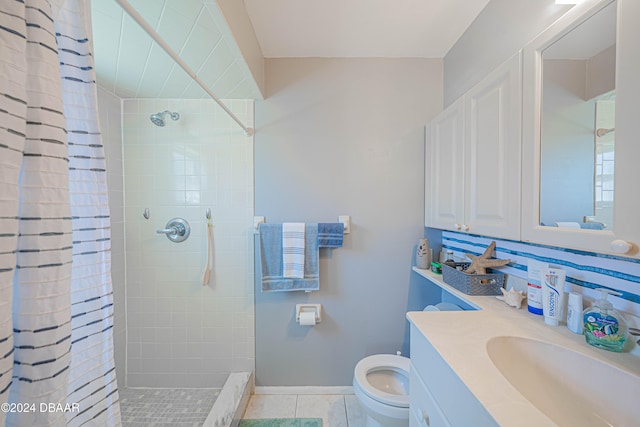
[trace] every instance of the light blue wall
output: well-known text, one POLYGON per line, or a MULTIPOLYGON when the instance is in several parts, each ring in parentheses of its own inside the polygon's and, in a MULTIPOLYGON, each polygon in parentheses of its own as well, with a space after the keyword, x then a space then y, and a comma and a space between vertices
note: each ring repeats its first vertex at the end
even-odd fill
POLYGON ((424 164, 424 126, 442 107, 442 61, 421 59, 269 59, 266 63, 266 99, 255 103, 255 214, 267 217, 267 222, 336 222, 338 215, 351 215, 353 229, 340 249, 322 249, 320 255, 320 292, 264 293, 256 286, 256 385, 261 386, 346 386, 351 384, 355 364, 364 356, 380 352, 393 353, 405 347, 405 312, 427 302, 426 291, 413 283, 411 270, 416 242, 423 234, 424 164), (294 320, 295 303, 323 303, 323 322, 313 327, 300 327, 294 320))
POLYGON ((467 30, 446 55, 444 61, 444 107, 448 106, 499 65, 509 58, 567 11, 571 7, 555 5, 555 0, 491 0, 467 30))

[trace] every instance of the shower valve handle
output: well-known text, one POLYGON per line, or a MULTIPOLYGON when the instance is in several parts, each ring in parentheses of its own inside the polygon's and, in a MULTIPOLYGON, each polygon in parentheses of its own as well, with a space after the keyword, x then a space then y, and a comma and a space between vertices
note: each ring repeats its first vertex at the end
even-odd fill
POLYGON ((157 235, 158 234, 162 234, 173 235, 184 234, 184 227, 180 226, 182 227, 173 227, 165 229, 160 229, 156 230, 157 235))
POLYGON ((160 229, 156 230, 156 234, 165 234, 169 240, 176 243, 180 243, 188 238, 190 233, 190 227, 187 221, 181 218, 172 218, 166 225, 164 229, 160 229))

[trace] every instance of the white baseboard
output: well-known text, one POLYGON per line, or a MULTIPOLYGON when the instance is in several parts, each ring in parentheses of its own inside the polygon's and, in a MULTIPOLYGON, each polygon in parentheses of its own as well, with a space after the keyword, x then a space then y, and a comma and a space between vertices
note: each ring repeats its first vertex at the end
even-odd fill
POLYGON ((351 386, 255 386, 255 394, 263 394, 274 395, 278 394, 285 395, 343 395, 354 394, 353 387, 351 386))

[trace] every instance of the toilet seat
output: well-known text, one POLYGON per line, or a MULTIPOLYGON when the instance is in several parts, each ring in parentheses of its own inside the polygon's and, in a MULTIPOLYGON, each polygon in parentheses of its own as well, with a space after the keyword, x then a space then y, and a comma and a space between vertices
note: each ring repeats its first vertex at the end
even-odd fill
POLYGON ((370 398, 387 405, 402 408, 409 408, 409 398, 408 389, 406 393, 389 393, 377 388, 369 382, 366 375, 378 372, 391 371, 399 374, 405 377, 408 385, 410 366, 410 360, 405 357, 388 354, 379 354, 366 357, 359 361, 355 367, 354 376, 358 386, 370 398))

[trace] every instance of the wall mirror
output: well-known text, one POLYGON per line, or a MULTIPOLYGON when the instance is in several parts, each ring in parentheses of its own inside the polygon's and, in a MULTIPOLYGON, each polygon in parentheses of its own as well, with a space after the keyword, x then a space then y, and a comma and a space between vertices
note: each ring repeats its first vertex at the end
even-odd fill
POLYGON ((541 51, 540 170, 540 226, 583 228, 595 230, 613 230, 615 126, 616 13, 618 1, 613 1, 567 32, 541 51))
POLYGON ((582 0, 523 49, 522 184, 521 240, 561 247, 640 258, 640 228, 637 214, 640 210, 638 194, 640 146, 637 142, 640 126, 637 112, 640 95, 640 58, 637 52, 637 42, 640 38, 640 0, 582 0))

